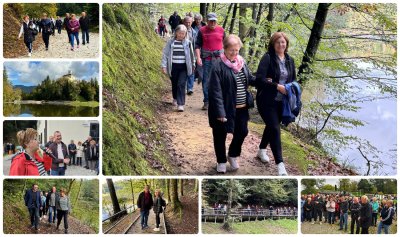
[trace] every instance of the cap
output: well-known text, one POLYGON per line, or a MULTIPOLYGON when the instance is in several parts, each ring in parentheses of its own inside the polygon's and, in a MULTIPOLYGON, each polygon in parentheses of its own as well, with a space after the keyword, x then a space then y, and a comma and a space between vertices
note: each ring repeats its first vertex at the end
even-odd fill
POLYGON ((207 14, 207 20, 210 21, 217 21, 217 17, 216 13, 210 12, 212 13, 207 14))

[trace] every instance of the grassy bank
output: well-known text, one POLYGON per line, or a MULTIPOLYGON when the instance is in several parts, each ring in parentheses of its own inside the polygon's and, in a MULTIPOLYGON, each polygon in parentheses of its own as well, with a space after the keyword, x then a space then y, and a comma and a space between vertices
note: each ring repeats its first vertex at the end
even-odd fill
POLYGON ((283 220, 276 220, 254 221, 250 221, 237 223, 233 223, 231 232, 228 232, 222 228, 223 223, 206 223, 202 222, 202 232, 206 234, 297 234, 297 221, 295 220, 281 219, 283 220))
POLYGON ((106 175, 155 175, 170 172, 171 168, 167 161, 168 154, 162 141, 162 136, 157 113, 157 109, 160 105, 160 96, 165 86, 161 74, 160 65, 163 43, 155 34, 149 22, 148 11, 145 4, 135 4, 134 8, 127 4, 103 4, 103 96, 104 100, 103 113, 103 170, 106 175))

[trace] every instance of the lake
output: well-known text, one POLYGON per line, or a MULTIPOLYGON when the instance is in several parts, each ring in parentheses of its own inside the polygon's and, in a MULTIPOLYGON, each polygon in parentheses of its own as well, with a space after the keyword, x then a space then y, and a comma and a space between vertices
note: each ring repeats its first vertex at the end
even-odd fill
POLYGON ((62 105, 40 104, 3 104, 4 108, 3 109, 3 113, 5 117, 99 117, 99 106, 95 107, 85 106, 76 106, 62 105))

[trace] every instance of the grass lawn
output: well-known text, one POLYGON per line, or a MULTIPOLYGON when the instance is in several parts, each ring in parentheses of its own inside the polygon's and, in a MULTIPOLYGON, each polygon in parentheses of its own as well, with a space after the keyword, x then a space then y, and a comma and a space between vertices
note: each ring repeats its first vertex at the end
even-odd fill
POLYGON ((297 234, 297 220, 281 219, 283 220, 275 220, 255 221, 237 222, 233 224, 231 232, 225 231, 222 227, 223 223, 206 223, 202 222, 202 230, 204 234, 297 234))

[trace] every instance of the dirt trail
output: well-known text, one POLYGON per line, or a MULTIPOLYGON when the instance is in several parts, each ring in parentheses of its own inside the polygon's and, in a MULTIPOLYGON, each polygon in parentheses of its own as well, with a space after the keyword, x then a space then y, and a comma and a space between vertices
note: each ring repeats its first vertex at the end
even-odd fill
POLYGON ((50 36, 49 45, 49 50, 47 51, 45 50, 45 46, 40 32, 36 37, 36 39, 33 44, 39 47, 38 49, 34 49, 31 57, 28 57, 27 51, 22 55, 18 58, 97 58, 99 55, 99 33, 89 33, 90 44, 82 45, 82 38, 81 32, 79 32, 80 48, 76 49, 76 40, 75 43, 75 50, 71 52, 71 47, 68 42, 66 30, 63 30, 60 35, 56 32, 54 36, 50 36))
MULTIPOLYGON (((170 144, 170 152, 176 159, 176 164, 180 170, 177 174, 188 175, 216 175, 216 159, 214 151, 212 135, 212 130, 209 126, 207 111, 201 110, 203 97, 202 86, 195 83, 193 96, 186 96, 186 104, 184 112, 177 112, 175 107, 172 106, 172 95, 169 89, 162 99, 165 109, 162 118, 167 130, 167 139, 170 144)), ((267 164, 262 163, 256 156, 260 140, 260 136, 250 131, 242 147, 242 153, 238 161, 240 169, 234 172, 229 172, 229 165, 227 165, 228 172, 225 175, 277 175, 277 167, 274 162, 267 164)), ((297 168, 285 163, 288 175, 300 175, 301 173, 297 168)), ((226 145, 227 149, 233 136, 229 133, 226 145)), ((272 152, 268 149, 269 156, 272 157, 272 152)))
POLYGON ((165 232, 164 226, 163 225, 164 219, 163 215, 160 214, 160 231, 158 232, 153 231, 154 228, 156 228, 156 216, 153 210, 152 209, 149 211, 148 224, 149 228, 142 230, 141 225, 140 216, 136 221, 129 229, 125 234, 164 234, 165 232))
MULTIPOLYGON (((44 234, 64 234, 64 224, 63 219, 61 222, 59 228, 59 230, 56 230, 56 223, 49 224, 48 221, 48 216, 46 215, 40 220, 39 227, 39 231, 36 232, 33 228, 28 228, 31 230, 25 233, 30 233, 35 234, 33 233, 44 234)), ((94 230, 90 227, 85 225, 78 220, 70 215, 68 217, 68 234, 96 234, 95 230, 94 230)))

